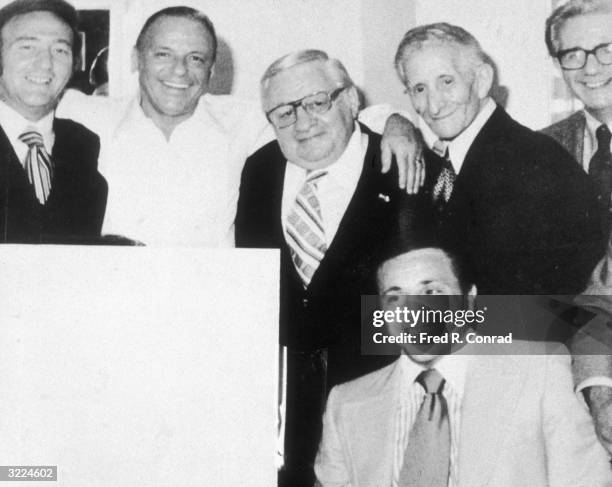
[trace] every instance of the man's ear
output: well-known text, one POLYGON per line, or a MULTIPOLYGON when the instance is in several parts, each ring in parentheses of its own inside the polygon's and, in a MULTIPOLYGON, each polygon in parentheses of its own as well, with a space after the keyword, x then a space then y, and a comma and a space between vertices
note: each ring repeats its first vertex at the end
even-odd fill
POLYGON ((475 71, 478 97, 482 100, 488 96, 492 87, 493 83, 494 75, 494 69, 490 64, 486 63, 482 63, 481 65, 477 66, 475 71))
POLYGON ((473 284, 469 290, 466 295, 467 299, 468 309, 473 310, 475 306, 476 296, 477 298, 477 288, 475 284, 473 284))
POLYGON ((131 71, 133 72, 137 72, 139 68, 139 53, 136 47, 135 46, 132 50, 131 57, 131 71))
POLYGON ((346 97, 347 103, 350 107, 353 118, 357 118, 359 111, 359 95, 355 86, 351 86, 346 89, 346 97))

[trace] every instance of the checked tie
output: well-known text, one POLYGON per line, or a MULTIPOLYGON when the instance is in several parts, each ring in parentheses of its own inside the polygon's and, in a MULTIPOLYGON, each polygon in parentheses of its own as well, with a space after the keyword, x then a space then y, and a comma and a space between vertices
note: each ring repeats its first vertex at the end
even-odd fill
POLYGON ((317 197, 317 183, 328 173, 324 171, 314 171, 309 173, 302 187, 296 197, 295 202, 288 215, 286 229, 288 237, 287 241, 290 249, 293 262, 305 288, 307 288, 327 249, 327 246, 319 201, 317 197))
POLYGON ((610 143, 612 136, 607 126, 603 124, 596 130, 597 146, 597 150, 590 161, 589 168, 589 174, 596 186, 600 212, 600 218, 602 229, 605 235, 608 235, 610 228, 610 207, 612 188, 612 157, 610 151, 610 143))
POLYGON ((25 161, 25 170, 29 181, 34 187, 36 196, 40 203, 44 205, 49 197, 53 175, 53 167, 49 156, 45 149, 43 139, 40 133, 33 130, 28 130, 19 136, 19 139, 28 146, 28 151, 25 161))
POLYGON ((426 390, 426 395, 422 403, 410 432, 399 481, 399 487, 448 487, 448 481, 450 470, 450 428, 447 403, 442 393, 446 381, 436 369, 427 369, 420 374, 416 380, 426 390))
POLYGON ((439 140, 434 143, 433 150, 435 153, 443 159, 443 163, 442 168, 434 185, 432 193, 434 203, 439 210, 443 209, 450 199, 453 189, 456 176, 454 169, 449 158, 448 147, 441 141, 439 140))

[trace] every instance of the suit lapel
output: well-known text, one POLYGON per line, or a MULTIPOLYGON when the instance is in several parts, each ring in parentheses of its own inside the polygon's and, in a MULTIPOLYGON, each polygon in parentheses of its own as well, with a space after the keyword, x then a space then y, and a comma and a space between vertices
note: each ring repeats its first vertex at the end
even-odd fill
POLYGON ((524 356, 501 355, 502 350, 498 350, 498 355, 474 355, 468 369, 462 407, 461 428, 459 447, 459 481, 461 485, 478 486, 485 486, 497 461, 513 417, 526 375, 524 356))
POLYGON ((10 191, 11 206, 15 206, 15 202, 19 206, 26 204, 30 206, 34 204, 38 205, 33 187, 30 184, 25 171, 14 150, 4 130, 0 126, 0 150, 2 154, 0 162, 2 169, 0 173, 4 182, 3 186, 6 184, 4 191, 10 191))
POLYGON ((584 113, 581 111, 572 116, 570 128, 572 132, 572 136, 570 138, 571 143, 570 152, 578 163, 582 166, 584 146, 584 138, 586 123, 586 119, 584 113))
POLYGON ((388 486, 392 483, 395 448, 396 423, 400 397, 402 373, 398 360, 388 381, 383 390, 376 394, 371 395, 369 400, 353 404, 348 404, 342 414, 342 429, 346 435, 346 445, 355 478, 359 479, 359 487, 369 487, 388 486))
POLYGON ((380 167, 381 165, 376 144, 372 139, 372 135, 370 131, 362 126, 362 132, 369 134, 368 145, 364 159, 361 174, 354 192, 341 221, 333 241, 313 278, 312 286, 316 286, 330 276, 340 275, 337 268, 343 265, 352 254, 351 249, 362 246, 361 237, 365 231, 375 224, 375 217, 388 209, 388 200, 390 195, 380 193, 380 189, 385 187, 381 180, 380 167))

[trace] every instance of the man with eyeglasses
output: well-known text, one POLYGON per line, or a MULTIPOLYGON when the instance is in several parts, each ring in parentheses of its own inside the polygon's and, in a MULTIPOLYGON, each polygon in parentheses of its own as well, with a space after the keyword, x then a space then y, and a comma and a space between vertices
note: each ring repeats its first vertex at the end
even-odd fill
POLYGON ((404 196, 398 187, 395 174, 381 174, 380 137, 356 122, 359 106, 357 90, 343 65, 322 51, 306 50, 287 55, 274 62, 264 73, 261 83, 262 106, 277 138, 248 158, 242 176, 236 223, 236 243, 238 247, 279 248, 281 255, 281 278, 280 343, 288 348, 285 453, 285 466, 278 483, 290 486, 311 485, 314 480, 313 463, 320 436, 322 411, 327 391, 334 385, 375 369, 384 364, 380 359, 368 360, 360 355, 360 296, 374 290, 368 286, 372 261, 385 237, 398 223, 398 216, 404 196))
MULTIPOLYGON (((575 159, 592 179, 599 203, 599 213, 601 226, 606 236, 610 234, 612 218, 612 158, 610 150, 612 114, 612 2, 608 0, 570 0, 555 10, 546 21, 546 43, 550 54, 557 60, 564 79, 572 92, 584 105, 584 109, 545 129, 544 132, 556 139, 575 159)), ((579 304, 597 312, 599 316, 587 323, 570 345, 575 356, 573 366, 577 392, 582 392, 594 419, 599 438, 612 455, 612 356, 608 354, 593 355, 598 350, 606 349, 604 345, 612 340, 612 331, 609 324, 612 307, 612 270, 610 266, 612 247, 609 242, 608 254, 595 268, 588 288, 577 300, 579 304)))

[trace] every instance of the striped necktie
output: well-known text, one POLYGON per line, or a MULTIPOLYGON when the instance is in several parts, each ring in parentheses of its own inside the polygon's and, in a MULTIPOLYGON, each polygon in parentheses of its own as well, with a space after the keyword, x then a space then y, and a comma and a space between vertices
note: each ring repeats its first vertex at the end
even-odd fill
POLYGON ((435 204, 441 211, 450 199, 453 190, 456 174, 450 160, 448 148, 442 141, 439 140, 434 143, 433 150, 435 153, 443 159, 443 165, 432 191, 433 200, 435 204))
POLYGON ((327 245, 320 206, 317 196, 317 183, 328 173, 325 171, 314 171, 309 173, 299 192, 287 218, 286 229, 288 243, 295 268, 301 279, 305 288, 307 288, 327 249, 327 245))
POLYGON ((49 156, 45 149, 43 139, 40 133, 33 130, 28 130, 19 136, 19 139, 28 146, 28 151, 25 161, 25 169, 29 182, 34 186, 36 196, 40 203, 44 205, 49 197, 53 175, 53 167, 49 156))
POLYGON ((416 380, 425 390, 426 394, 410 432, 403 465, 400 475, 399 487, 448 487, 448 482, 450 470, 450 427, 447 402, 442 393, 444 388, 445 381, 441 374, 435 369, 427 369, 420 374, 416 380))

